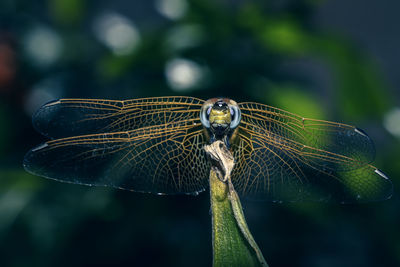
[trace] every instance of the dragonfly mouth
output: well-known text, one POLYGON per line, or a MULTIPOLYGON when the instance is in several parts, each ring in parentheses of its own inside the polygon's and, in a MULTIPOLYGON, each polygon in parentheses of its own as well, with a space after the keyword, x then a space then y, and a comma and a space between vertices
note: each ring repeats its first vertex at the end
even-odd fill
POLYGON ((223 134, 224 133, 228 130, 229 130, 229 125, 225 123, 213 123, 212 125, 211 123, 211 127, 215 132, 219 132, 223 134))
POLYGON ((211 124, 212 128, 227 128, 229 125, 226 123, 220 123, 216 122, 218 123, 213 123, 211 124))
POLYGON ((231 130, 228 123, 212 123, 210 129, 211 133, 213 134, 213 138, 217 139, 218 140, 222 140, 226 138, 230 135, 230 130, 231 130))

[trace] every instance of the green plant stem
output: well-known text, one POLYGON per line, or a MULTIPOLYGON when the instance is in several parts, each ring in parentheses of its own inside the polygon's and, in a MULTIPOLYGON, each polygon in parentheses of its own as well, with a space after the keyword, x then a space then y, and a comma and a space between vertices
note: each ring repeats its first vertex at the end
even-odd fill
POLYGON ((247 226, 242 209, 239 198, 230 181, 230 173, 233 168, 233 158, 225 146, 225 152, 221 153, 221 145, 213 143, 214 147, 206 148, 207 153, 209 153, 215 166, 213 166, 210 172, 210 196, 212 217, 213 265, 215 267, 230 266, 234 267, 247 266, 268 266, 264 259, 247 226), (229 154, 225 154, 227 150, 229 154))

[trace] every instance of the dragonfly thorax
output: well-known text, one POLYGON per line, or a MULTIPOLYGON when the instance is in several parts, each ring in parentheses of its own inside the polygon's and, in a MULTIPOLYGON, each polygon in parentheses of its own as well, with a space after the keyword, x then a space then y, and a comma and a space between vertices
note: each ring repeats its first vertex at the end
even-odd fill
POLYGON ((205 102, 200 112, 200 118, 203 125, 209 132, 212 140, 225 140, 229 138, 235 128, 239 125, 241 117, 241 113, 239 108, 236 102, 232 100, 225 98, 214 98, 205 102))

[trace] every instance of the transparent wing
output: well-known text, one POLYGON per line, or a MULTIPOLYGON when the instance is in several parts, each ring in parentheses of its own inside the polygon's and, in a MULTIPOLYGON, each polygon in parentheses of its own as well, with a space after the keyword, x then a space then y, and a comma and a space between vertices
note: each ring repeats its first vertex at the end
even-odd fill
POLYGON ((208 176, 210 167, 202 148, 205 143, 200 122, 195 127, 192 122, 179 122, 146 127, 130 131, 88 135, 59 139, 47 142, 27 153, 24 160, 24 168, 34 174, 65 182, 89 185, 110 186, 134 191, 173 194, 181 193, 194 194, 204 190, 208 185, 208 176))
POLYGON ((53 138, 59 138, 71 136, 110 132, 127 131, 149 126, 189 120, 193 120, 198 118, 200 109, 204 101, 200 99, 189 97, 154 97, 121 101, 115 100, 87 99, 62 99, 51 102, 43 106, 33 115, 33 125, 39 132, 46 136, 53 138))
POLYGON ((330 122, 308 119, 271 107, 254 103, 239 103, 242 113, 242 120, 238 133, 239 139, 233 146, 234 155, 237 162, 234 170, 232 179, 235 187, 241 194, 253 198, 277 201, 297 201, 308 200, 354 202, 361 202, 388 199, 392 193, 392 185, 389 179, 381 172, 369 164, 373 160, 375 152, 373 143, 365 133, 352 126, 330 122))

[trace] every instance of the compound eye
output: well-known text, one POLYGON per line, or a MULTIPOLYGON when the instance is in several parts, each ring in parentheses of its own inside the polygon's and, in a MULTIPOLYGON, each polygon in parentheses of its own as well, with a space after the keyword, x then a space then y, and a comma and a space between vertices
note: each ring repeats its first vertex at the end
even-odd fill
POLYGON ((203 105, 203 106, 200 111, 200 118, 201 122, 205 128, 210 128, 210 126, 209 117, 211 112, 212 106, 211 104, 207 105, 203 105))
POLYGON ((230 105, 229 109, 230 109, 231 116, 232 120, 230 124, 230 128, 232 129, 236 128, 239 124, 241 120, 241 112, 238 106, 234 105, 230 105))
POLYGON ((206 113, 207 117, 207 119, 209 119, 209 115, 210 115, 212 107, 211 106, 207 109, 206 113))

